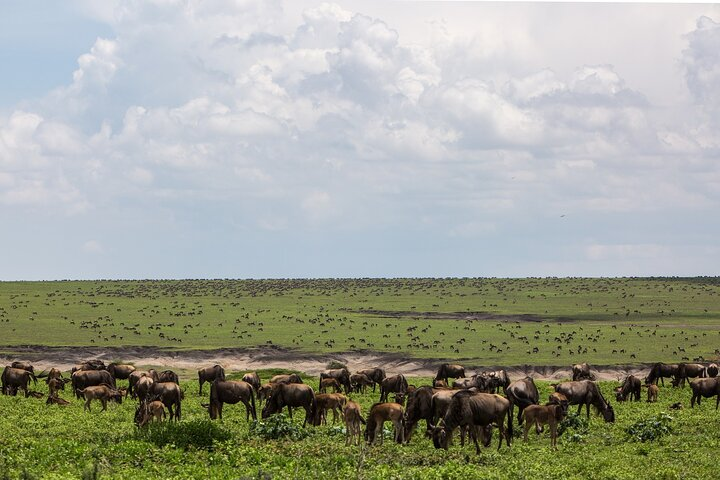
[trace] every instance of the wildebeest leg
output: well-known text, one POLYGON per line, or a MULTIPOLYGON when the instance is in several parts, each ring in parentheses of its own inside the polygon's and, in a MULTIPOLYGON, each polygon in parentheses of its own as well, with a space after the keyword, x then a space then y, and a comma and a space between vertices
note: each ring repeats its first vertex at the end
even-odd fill
POLYGON ((221 421, 222 419, 222 412, 224 403, 223 402, 219 402, 217 408, 218 417, 221 421))
POLYGON ((107 408, 107 400, 104 398, 102 398, 101 401, 102 406, 102 410, 100 411, 105 411, 107 408))
POLYGON ((720 394, 718 394, 716 402, 716 409, 717 411, 719 404, 720 406, 720 394))
MULTIPOLYGON (((175 412, 176 416, 176 420, 180 421, 181 419, 181 404, 179 400, 178 399, 178 403, 177 403, 175 412)), ((221 407, 222 409, 222 405, 221 403, 221 407)))
POLYGON ((204 379, 199 379, 199 395, 202 395, 202 387, 204 383, 204 379))
POLYGON ((584 404, 579 402, 578 407, 577 415, 580 415, 581 413, 582 408, 584 404))
POLYGON ((531 424, 530 422, 526 422, 524 428, 524 442, 527 443, 528 441, 528 434, 530 427, 531 429, 531 424))
POLYGON ((85 405, 84 404, 84 409, 87 409, 89 413, 91 411, 90 406, 91 399, 87 399, 85 405))
POLYGON ((590 402, 589 402, 587 403, 586 404, 586 413, 588 420, 589 418, 590 406, 590 402))
POLYGON ((557 439, 557 422, 551 420, 550 424, 551 436, 551 446, 556 449, 557 449, 556 441, 557 439))
POLYGON ((292 419, 292 407, 288 406, 288 410, 290 419, 292 419))

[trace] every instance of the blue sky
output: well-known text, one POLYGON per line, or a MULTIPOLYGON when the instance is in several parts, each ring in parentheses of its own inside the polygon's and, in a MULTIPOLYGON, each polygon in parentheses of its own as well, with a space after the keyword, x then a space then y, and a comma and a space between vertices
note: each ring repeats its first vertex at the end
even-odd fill
POLYGON ((538 276, 717 275, 720 267, 720 163, 720 6, 707 4, 655 4, 420 2, 182 1, 0 2, 0 266, 0 279, 430 276, 538 276))

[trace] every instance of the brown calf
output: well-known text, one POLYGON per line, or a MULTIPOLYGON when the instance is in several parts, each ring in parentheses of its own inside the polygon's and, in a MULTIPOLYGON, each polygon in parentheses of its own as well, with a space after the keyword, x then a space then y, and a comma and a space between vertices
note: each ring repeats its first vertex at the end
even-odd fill
POLYGON ((376 403, 371 408, 366 425, 365 438, 368 444, 372 445, 377 443, 382 444, 383 439, 382 430, 385 421, 392 421, 394 428, 394 438, 397 443, 404 443, 404 430, 403 407, 396 403, 376 403))
POLYGON ((332 410, 333 414, 333 424, 337 421, 338 411, 341 415, 343 407, 347 402, 347 398, 344 394, 334 393, 332 394, 319 394, 315 395, 316 405, 317 403, 313 425, 327 424, 326 418, 328 410, 332 410))
POLYGON ((84 408, 91 412, 90 405, 92 400, 99 400, 102 405, 102 411, 107 410, 107 402, 110 400, 114 400, 118 403, 122 403, 122 396, 119 391, 103 384, 103 385, 85 387, 87 388, 76 391, 80 394, 83 395, 86 401, 84 407, 84 408))
POLYGON ((320 393, 326 393, 328 388, 332 387, 334 389, 334 393, 342 392, 342 388, 340 384, 337 379, 333 378, 323 378, 320 383, 320 393))
POLYGON ((548 424, 550 426, 551 440, 551 446, 556 449, 557 429, 557 425, 565 417, 561 406, 554 404, 547 405, 530 405, 523 410, 522 417, 525 421, 524 434, 524 441, 528 442, 528 432, 532 425, 535 424, 537 433, 540 433, 542 425, 548 424))
POLYGON ((643 386, 647 388, 647 401, 648 403, 652 403, 657 402, 658 398, 659 388, 656 384, 648 384, 650 385, 645 385, 643 386))
POLYGON ((361 408, 359 404, 353 401, 348 401, 342 411, 343 413, 343 419, 346 426, 346 445, 354 444, 359 445, 361 436, 361 424, 366 424, 361 414, 361 408))

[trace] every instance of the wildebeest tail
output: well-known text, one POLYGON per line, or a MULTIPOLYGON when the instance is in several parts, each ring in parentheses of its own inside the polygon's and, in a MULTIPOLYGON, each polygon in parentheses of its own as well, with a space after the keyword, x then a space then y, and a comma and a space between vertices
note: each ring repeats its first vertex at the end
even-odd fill
POLYGON ((256 409, 255 399, 254 388, 251 388, 250 393, 251 404, 252 410, 252 415, 254 420, 257 420, 256 409))

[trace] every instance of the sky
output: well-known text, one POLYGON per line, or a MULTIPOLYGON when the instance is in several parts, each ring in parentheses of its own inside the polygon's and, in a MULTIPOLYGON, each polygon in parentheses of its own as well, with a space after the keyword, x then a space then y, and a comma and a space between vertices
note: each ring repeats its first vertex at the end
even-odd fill
POLYGON ((719 4, 356 1, 192 0, 66 1, 0 1, 0 280, 193 278, 362 277, 688 276, 720 274, 720 8, 719 4))

